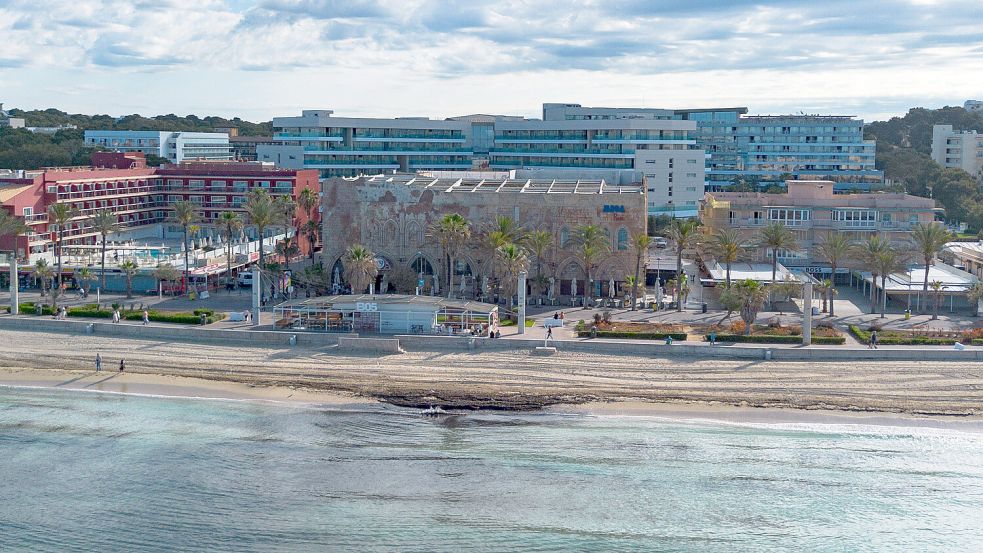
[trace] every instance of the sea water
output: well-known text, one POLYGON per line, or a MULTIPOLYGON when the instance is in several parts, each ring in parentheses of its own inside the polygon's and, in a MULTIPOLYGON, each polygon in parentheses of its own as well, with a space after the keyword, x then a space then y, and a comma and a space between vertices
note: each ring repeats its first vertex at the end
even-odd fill
POLYGON ((112 394, 0 387, 0 551, 277 551, 376 550, 425 551, 579 550, 668 551, 983 551, 983 436, 977 433, 922 428, 839 425, 742 425, 632 417, 496 413, 424 418, 415 412, 388 407, 308 408, 263 403, 141 397, 112 394))

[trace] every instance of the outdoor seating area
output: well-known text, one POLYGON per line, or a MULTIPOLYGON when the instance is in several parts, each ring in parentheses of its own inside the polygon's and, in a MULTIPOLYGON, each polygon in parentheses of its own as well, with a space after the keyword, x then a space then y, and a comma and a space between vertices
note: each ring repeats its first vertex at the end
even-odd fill
POLYGON ((364 294, 324 296, 285 303, 274 308, 274 329, 279 330, 322 332, 357 332, 398 334, 402 333, 456 335, 486 335, 499 325, 498 306, 479 302, 428 296, 394 295, 372 295, 364 294))

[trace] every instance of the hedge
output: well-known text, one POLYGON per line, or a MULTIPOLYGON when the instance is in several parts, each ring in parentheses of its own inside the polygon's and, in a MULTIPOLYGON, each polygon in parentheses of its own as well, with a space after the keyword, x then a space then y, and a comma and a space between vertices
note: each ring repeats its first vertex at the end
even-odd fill
MULTIPOLYGON (((754 334, 749 336, 745 335, 721 335, 717 334, 717 342, 752 343, 791 344, 800 344, 802 341, 802 335, 776 335, 754 334)), ((812 344, 819 345, 841 345, 845 343, 845 337, 841 336, 829 337, 831 336, 812 336, 812 344)), ((705 340, 709 342, 709 335, 705 335, 705 340)))
POLYGON ((971 340, 971 345, 979 346, 983 346, 983 339, 977 338, 971 340))
MULTIPOLYGON (((669 337, 676 341, 684 341, 688 338, 686 333, 668 333, 646 332, 610 331, 597 331, 596 337, 613 338, 643 339, 654 340, 665 339, 669 337)), ((590 337, 592 333, 588 330, 581 330, 577 332, 579 337, 590 337)))
MULTIPOLYGON (((182 324, 200 324, 201 313, 148 311, 149 321, 182 324)), ((113 311, 77 307, 68 309, 69 317, 97 318, 111 319, 113 311)), ((128 320, 141 321, 143 317, 142 311, 121 312, 122 319, 128 320)), ((215 314, 213 310, 196 310, 201 312, 210 311, 213 315, 206 315, 206 323, 209 324, 226 318, 224 313, 215 314)))
MULTIPOLYGON (((877 341, 878 345, 953 345, 958 341, 956 338, 921 336, 900 336, 879 334, 877 341)), ((870 332, 865 331, 856 325, 850 325, 849 330, 858 340, 865 344, 869 342, 870 336, 870 332)))

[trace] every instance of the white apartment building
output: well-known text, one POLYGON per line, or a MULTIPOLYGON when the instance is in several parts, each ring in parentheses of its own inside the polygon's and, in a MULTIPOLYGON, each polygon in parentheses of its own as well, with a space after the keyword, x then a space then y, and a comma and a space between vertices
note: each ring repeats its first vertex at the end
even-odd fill
POLYGON ((975 131, 955 131, 951 125, 937 125, 933 126, 932 158, 945 168, 959 168, 979 179, 983 180, 983 136, 975 131))
MULTIPOLYGON (((280 117, 273 120, 275 144, 257 146, 257 160, 273 162, 282 167, 320 169, 322 178, 393 172, 482 170, 515 171, 516 178, 601 179, 613 184, 648 183, 650 214, 667 213, 683 216, 695 215, 703 195, 705 155, 692 135, 696 130, 696 122, 671 119, 672 111, 654 110, 659 116, 634 117, 616 116, 568 118, 559 113, 564 104, 545 104, 543 112, 551 114, 544 121, 497 115, 470 115, 439 120, 423 118, 372 119, 334 117, 331 110, 303 110, 301 117, 280 117)), ((613 108, 579 108, 583 110, 603 110, 605 114, 613 108)))
POLYGON ((983 112, 983 101, 977 100, 968 100, 964 102, 964 109, 967 111, 981 113, 979 112, 983 112))
POLYGON ((103 147, 109 150, 124 152, 141 152, 147 155, 155 155, 166 159, 173 164, 194 160, 232 160, 232 152, 228 133, 183 132, 171 131, 132 131, 86 130, 84 134, 84 141, 86 145, 103 147))

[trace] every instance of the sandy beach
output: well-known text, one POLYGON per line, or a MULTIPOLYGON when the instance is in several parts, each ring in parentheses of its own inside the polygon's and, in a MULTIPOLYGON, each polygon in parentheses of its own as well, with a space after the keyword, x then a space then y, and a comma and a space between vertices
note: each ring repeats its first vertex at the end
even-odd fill
POLYGON ((536 409, 553 405, 574 404, 587 413, 602 406, 610 412, 625 412, 653 405, 773 408, 860 413, 899 413, 909 415, 943 415, 976 418, 983 414, 983 363, 947 362, 851 362, 822 363, 664 358, 563 353, 547 358, 530 356, 529 352, 435 352, 380 356, 344 356, 330 349, 270 349, 30 332, 8 331, 0 360, 0 384, 45 385, 150 394, 300 401, 310 403, 348 403, 377 400, 405 406, 441 405, 450 408, 536 409), (93 373, 96 352, 103 356, 104 369, 99 378, 93 373), (121 357, 126 358, 127 374, 117 375, 115 370, 121 357))

